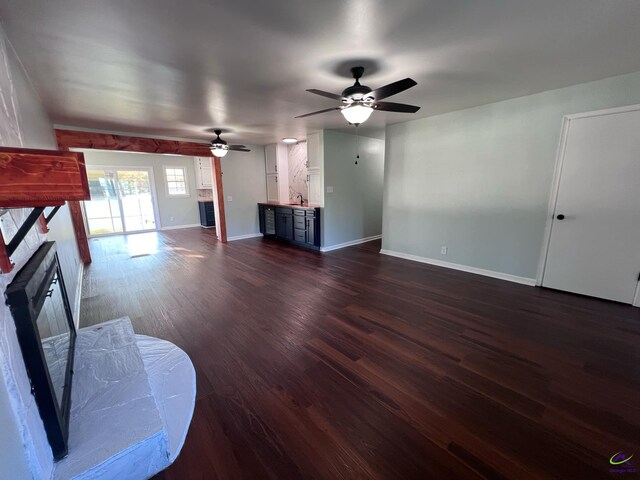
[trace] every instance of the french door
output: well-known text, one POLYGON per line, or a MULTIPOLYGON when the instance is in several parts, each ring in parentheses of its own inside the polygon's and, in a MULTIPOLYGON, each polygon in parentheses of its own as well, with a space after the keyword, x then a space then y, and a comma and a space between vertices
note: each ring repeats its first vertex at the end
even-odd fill
POLYGON ((116 167, 103 167, 87 166, 87 172, 92 200, 84 202, 85 217, 89 236, 94 236, 155 230, 158 226, 155 194, 152 170, 148 168, 116 167))

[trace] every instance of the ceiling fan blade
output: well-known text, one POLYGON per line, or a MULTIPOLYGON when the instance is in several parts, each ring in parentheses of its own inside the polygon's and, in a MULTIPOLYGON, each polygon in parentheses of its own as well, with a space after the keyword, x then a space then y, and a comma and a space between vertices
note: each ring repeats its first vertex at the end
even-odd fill
POLYGON ((230 151, 237 151, 246 152, 250 152, 251 150, 246 148, 245 146, 237 145, 230 145, 229 148, 230 151))
POLYGON ((407 113, 415 113, 421 108, 418 106, 389 102, 376 102, 373 106, 374 109, 382 111, 396 112, 407 113))
POLYGON ((330 108, 302 115, 294 117, 295 118, 302 118, 310 116, 327 112, 342 109, 339 107, 334 107, 330 108))
POLYGON ((228 145, 230 149, 233 148, 247 148, 245 147, 247 146, 238 144, 234 144, 232 145, 228 145))
POLYGON ((308 89, 305 91, 312 93, 329 98, 339 101, 343 101, 343 97, 340 95, 316 89, 308 89))
POLYGON ((372 91, 370 95, 374 97, 377 101, 391 96, 397 94, 410 88, 418 84, 412 78, 407 78, 395 82, 379 88, 372 91))

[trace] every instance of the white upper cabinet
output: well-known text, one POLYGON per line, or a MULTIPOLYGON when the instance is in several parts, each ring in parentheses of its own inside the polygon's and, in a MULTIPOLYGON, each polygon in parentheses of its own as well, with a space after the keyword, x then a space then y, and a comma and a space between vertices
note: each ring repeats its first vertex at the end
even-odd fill
POLYGON ((275 144, 265 146, 265 151, 266 173, 267 175, 272 174, 278 174, 277 149, 277 145, 275 144))
POLYGON ((308 170, 312 170, 321 169, 323 164, 323 132, 316 133, 307 135, 307 150, 308 170))
POLYGON ((286 144, 273 144, 265 146, 265 168, 267 176, 267 192, 268 200, 284 203, 289 203, 288 155, 288 150, 286 144))
POLYGON ((213 186, 213 180, 212 157, 194 157, 194 165, 196 177, 196 187, 199 189, 211 189, 213 186))

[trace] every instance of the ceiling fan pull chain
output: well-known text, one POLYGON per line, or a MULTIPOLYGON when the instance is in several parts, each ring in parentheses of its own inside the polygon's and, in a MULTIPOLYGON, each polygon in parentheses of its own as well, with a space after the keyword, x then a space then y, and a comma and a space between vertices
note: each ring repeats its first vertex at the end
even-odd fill
POLYGON ((356 159, 355 163, 357 166, 358 162, 359 157, 360 159, 359 152, 359 144, 358 129, 357 131, 358 126, 357 123, 355 127, 356 133, 356 159))

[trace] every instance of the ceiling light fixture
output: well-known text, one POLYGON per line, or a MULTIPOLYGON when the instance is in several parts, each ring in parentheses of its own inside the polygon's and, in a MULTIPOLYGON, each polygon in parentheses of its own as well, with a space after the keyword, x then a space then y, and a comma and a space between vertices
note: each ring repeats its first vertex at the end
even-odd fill
POLYGON ((210 149, 213 155, 219 158, 224 157, 230 150, 233 151, 250 152, 250 150, 243 145, 230 145, 224 140, 220 138, 222 131, 221 129, 215 129, 216 137, 210 144, 210 149))
POLYGON ((373 108, 359 104, 355 104, 348 107, 341 109, 341 112, 344 117, 350 124, 359 125, 365 122, 370 116, 373 111, 373 108))
POLYGON ((219 158, 223 157, 228 153, 229 149, 228 145, 216 143, 211 145, 211 151, 213 155, 219 158))
POLYGON ((283 138, 282 141, 287 144, 293 144, 298 143, 297 139, 296 138, 288 137, 287 138, 283 138))

